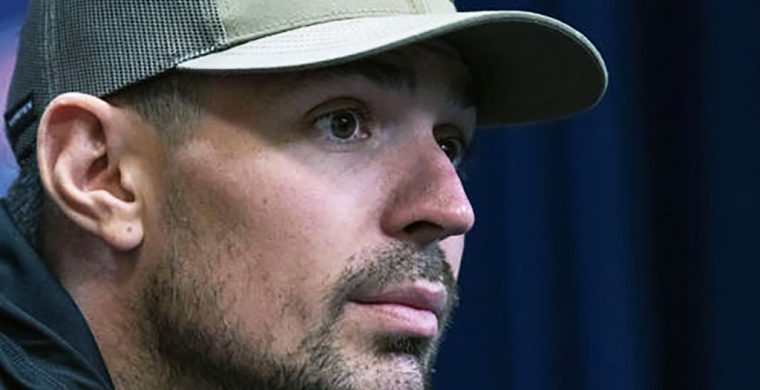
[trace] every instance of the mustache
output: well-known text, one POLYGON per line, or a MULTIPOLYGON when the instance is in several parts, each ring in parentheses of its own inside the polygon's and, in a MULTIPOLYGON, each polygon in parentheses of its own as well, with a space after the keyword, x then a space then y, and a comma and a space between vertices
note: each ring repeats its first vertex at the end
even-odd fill
POLYGON ((411 244, 403 243, 395 243, 381 247, 377 247, 354 256, 350 260, 349 264, 360 264, 359 268, 351 268, 343 272, 330 295, 328 306, 328 318, 335 320, 341 315, 348 298, 361 290, 382 290, 391 285, 422 280, 442 284, 447 291, 447 303, 442 318, 448 319, 459 302, 459 291, 451 268, 445 257, 443 250, 438 246, 431 246, 423 250, 411 244))

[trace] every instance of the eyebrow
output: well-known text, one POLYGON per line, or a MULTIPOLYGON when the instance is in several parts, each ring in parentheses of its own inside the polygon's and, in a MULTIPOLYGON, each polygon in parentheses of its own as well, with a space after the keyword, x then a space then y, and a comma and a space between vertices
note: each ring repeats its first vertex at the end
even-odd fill
MULTIPOLYGON (((414 93, 418 88, 417 73, 413 66, 398 64, 375 58, 369 58, 348 63, 299 73, 285 82, 284 87, 287 91, 294 88, 307 86, 314 83, 339 77, 352 76, 359 76, 382 88, 390 88, 401 91, 414 93)), ((464 73, 458 75, 449 81, 448 103, 463 108, 469 108, 476 105, 476 94, 473 80, 469 74, 464 73)))

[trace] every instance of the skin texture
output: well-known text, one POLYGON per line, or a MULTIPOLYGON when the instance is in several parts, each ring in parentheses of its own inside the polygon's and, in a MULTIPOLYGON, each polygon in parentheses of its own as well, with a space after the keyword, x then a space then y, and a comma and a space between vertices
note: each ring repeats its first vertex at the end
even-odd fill
POLYGON ((358 73, 350 66, 326 72, 235 76, 212 80, 207 108, 186 139, 169 146, 152 127, 130 110, 87 95, 71 94, 56 98, 42 119, 38 141, 41 176, 68 235, 46 235, 45 253, 88 320, 116 385, 121 388, 408 389, 425 389, 435 349, 456 300, 455 278, 459 271, 465 235, 475 220, 455 166, 460 154, 443 152, 471 140, 476 115, 466 98, 467 69, 454 54, 436 48, 416 46, 375 58, 358 73), (446 292, 445 307, 440 313, 366 304, 366 294, 404 290, 446 292), (417 317, 435 315, 437 327, 425 328, 417 317), (399 77, 381 77, 389 71, 399 77))

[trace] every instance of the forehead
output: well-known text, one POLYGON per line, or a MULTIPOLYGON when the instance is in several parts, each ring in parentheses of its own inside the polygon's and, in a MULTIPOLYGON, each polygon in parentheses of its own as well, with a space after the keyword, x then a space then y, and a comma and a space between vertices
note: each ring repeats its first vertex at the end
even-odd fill
POLYGON ((438 77, 428 81, 444 87, 447 92, 447 102, 463 108, 470 108, 476 105, 476 95, 475 85, 471 73, 454 48, 438 40, 407 46, 370 57, 338 65, 303 71, 251 75, 250 81, 254 83, 259 91, 277 97, 291 94, 295 90, 307 90, 311 88, 319 88, 323 83, 342 78, 353 77, 364 79, 381 88, 389 88, 412 93, 416 92, 423 78, 438 77))

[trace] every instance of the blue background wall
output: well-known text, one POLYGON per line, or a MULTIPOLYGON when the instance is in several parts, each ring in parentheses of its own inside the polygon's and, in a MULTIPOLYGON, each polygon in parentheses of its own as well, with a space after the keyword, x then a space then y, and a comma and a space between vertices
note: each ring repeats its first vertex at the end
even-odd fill
MULTIPOLYGON (((688 2, 661 0, 531 0, 513 1, 459 0, 461 9, 527 9, 557 17, 580 29, 595 42, 608 61, 611 81, 607 97, 595 111, 574 119, 546 125, 482 132, 476 142, 467 184, 479 220, 469 239, 461 280, 463 300, 437 366, 436 389, 599 390, 622 389, 760 389, 760 175, 760 3, 744 0, 696 0, 688 2)), ((23 0, 4 0, 0 8, 0 89, 4 89, 11 60, 12 45, 24 7, 23 0)), ((14 172, 11 156, 4 149, 0 155, 0 192, 6 189, 14 172)))

